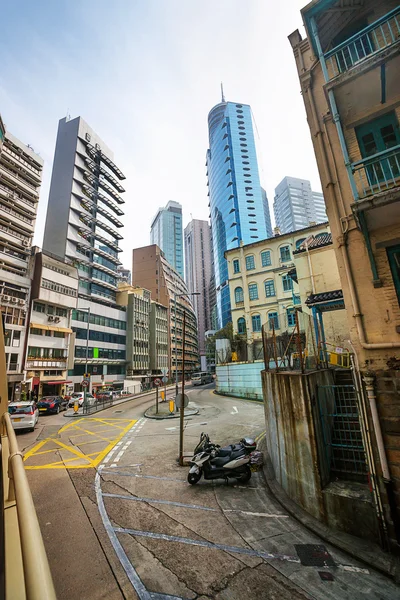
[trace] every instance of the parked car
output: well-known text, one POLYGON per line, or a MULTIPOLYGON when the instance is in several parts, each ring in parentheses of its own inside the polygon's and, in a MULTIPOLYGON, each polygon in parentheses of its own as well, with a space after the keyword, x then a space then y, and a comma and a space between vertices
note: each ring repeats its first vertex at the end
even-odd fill
POLYGON ((205 372, 199 372, 197 373, 193 373, 191 377, 191 381, 193 386, 200 385, 208 384, 213 382, 213 376, 211 373, 205 372))
POLYGON ((20 402, 11 402, 8 406, 8 410, 13 427, 15 430, 22 429, 27 429, 33 432, 39 418, 39 411, 34 401, 22 401, 20 402))
POLYGON ((63 398, 64 397, 58 396, 44 396, 36 403, 40 413, 58 414, 62 410, 67 410, 68 406, 68 401, 63 398))
MULTIPOLYGON (((84 401, 84 393, 82 392, 76 392, 74 393, 73 393, 68 403, 68 407, 73 407, 76 399, 78 400, 79 404, 79 406, 82 406, 84 401)), ((91 393, 87 393, 86 395, 88 403, 90 404, 94 404, 95 402, 95 398, 91 393)))

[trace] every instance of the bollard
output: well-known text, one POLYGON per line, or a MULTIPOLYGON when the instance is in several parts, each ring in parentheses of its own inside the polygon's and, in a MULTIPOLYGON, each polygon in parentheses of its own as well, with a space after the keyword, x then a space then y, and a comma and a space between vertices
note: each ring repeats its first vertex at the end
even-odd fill
POLYGON ((174 408, 175 404, 174 400, 170 400, 169 403, 169 409, 171 414, 175 413, 174 412, 174 408))
POLYGON ((77 398, 74 402, 73 410, 74 408, 74 413, 77 413, 79 409, 79 401, 77 398))

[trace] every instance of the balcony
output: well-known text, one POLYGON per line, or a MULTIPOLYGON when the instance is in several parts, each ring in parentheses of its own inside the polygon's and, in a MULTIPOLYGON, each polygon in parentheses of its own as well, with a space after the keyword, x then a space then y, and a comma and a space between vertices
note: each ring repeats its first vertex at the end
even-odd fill
POLYGON ((341 74, 348 71, 369 58, 378 54, 398 42, 400 38, 400 8, 399 6, 373 23, 369 25, 331 50, 324 54, 327 68, 329 81, 341 74))
POLYGON ((362 160, 352 163, 351 167, 356 183, 359 199, 363 199, 368 197, 400 186, 400 144, 387 150, 362 159, 362 160))
POLYGON ((67 358, 62 359, 44 358, 36 358, 28 357, 27 362, 27 369, 41 368, 48 369, 55 368, 62 369, 66 369, 67 358))

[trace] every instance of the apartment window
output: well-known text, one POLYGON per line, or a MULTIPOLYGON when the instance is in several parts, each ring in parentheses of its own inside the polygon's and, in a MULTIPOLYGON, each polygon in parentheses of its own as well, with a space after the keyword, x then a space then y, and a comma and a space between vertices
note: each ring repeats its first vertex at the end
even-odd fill
POLYGON ((288 275, 284 275, 282 278, 283 290, 285 292, 294 290, 293 289, 293 282, 292 278, 288 275))
POLYGON ((270 297, 275 296, 275 289, 274 280, 270 279, 272 280, 269 280, 264 283, 265 289, 265 293, 266 297, 270 297))
POLYGON ((249 299, 252 300, 257 300, 258 298, 258 287, 256 283, 251 283, 253 284, 249 284, 248 288, 249 294, 249 299))
POLYGON ((45 305, 37 302, 34 302, 33 305, 33 310, 36 312, 40 313, 44 313, 45 311, 45 305))
POLYGON ((282 262, 289 261, 291 258, 290 251, 290 247, 288 246, 282 246, 280 249, 280 257, 282 262))
POLYGON ((30 331, 31 334, 36 335, 42 335, 42 330, 38 328, 31 328, 30 331))
POLYGON ((67 317, 68 313, 67 309, 56 307, 56 315, 62 317, 67 317))
POLYGON ((259 315, 253 315, 252 318, 252 326, 253 332, 260 332, 261 330, 261 316, 259 315))
POLYGON ((234 273, 239 273, 240 271, 240 264, 238 259, 234 259, 233 262, 233 269, 234 273))
POLYGON ((279 329, 279 322, 278 313, 276 312, 272 312, 268 314, 268 318, 269 328, 271 331, 274 327, 275 331, 277 329, 279 329))
POLYGON ((65 333, 63 332, 58 331, 54 331, 54 337, 60 338, 64 338, 65 337, 65 333))
POLYGON ((288 309, 287 310, 287 319, 288 327, 292 327, 296 326, 296 321, 295 310, 292 308, 288 309))
POLYGON ((387 248, 387 253, 393 279, 395 289, 399 303, 400 305, 400 244, 392 247, 387 248))
POLYGON ((236 287, 235 290, 234 295, 235 293, 235 302, 236 304, 240 303, 244 301, 243 291, 242 287, 236 287))
POLYGON ((238 334, 245 334, 246 332, 246 323, 244 318, 242 317, 238 319, 237 324, 238 334))
POLYGON ((296 241, 296 249, 298 249, 305 240, 307 238, 302 238, 296 241))
POLYGON ((254 270, 255 268, 255 260, 253 255, 246 256, 246 260, 245 258, 246 264, 246 270, 254 270))
POLYGON ((266 267, 271 265, 271 252, 269 251, 265 251, 261 252, 261 262, 263 267, 266 267))
POLYGON ((14 331, 13 334, 12 347, 19 347, 20 345, 20 340, 21 332, 19 331, 14 331))

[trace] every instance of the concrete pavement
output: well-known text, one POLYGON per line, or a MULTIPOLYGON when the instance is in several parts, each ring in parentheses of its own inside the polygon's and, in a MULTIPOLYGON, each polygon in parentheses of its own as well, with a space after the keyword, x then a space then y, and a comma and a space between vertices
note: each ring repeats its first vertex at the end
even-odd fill
MULTIPOLYGON (((143 600, 164 600, 168 598, 233 600, 256 599, 316 598, 357 600, 365 597, 388 600, 398 598, 400 590, 393 582, 327 545, 296 521, 279 505, 267 490, 262 473, 256 473, 246 486, 201 480, 195 487, 186 483, 187 469, 177 466, 178 430, 171 422, 146 420, 142 418, 145 409, 155 401, 147 399, 140 404, 125 403, 118 414, 113 413, 114 408, 101 414, 105 420, 118 417, 133 423, 96 468, 28 471, 59 598, 139 598, 143 600), (312 560, 322 566, 304 566, 304 556, 308 552, 312 560), (67 557, 60 568, 63 540, 67 557), (57 531, 53 532, 47 522, 57 522, 57 531), (57 520, 57 505, 63 507, 57 520), (78 561, 77 555, 91 558, 78 561)), ((190 454, 202 431, 207 431, 212 439, 221 444, 237 441, 245 435, 257 436, 265 427, 262 405, 214 395, 208 388, 189 389, 190 400, 196 404, 199 414, 185 420, 185 453, 190 454)))

